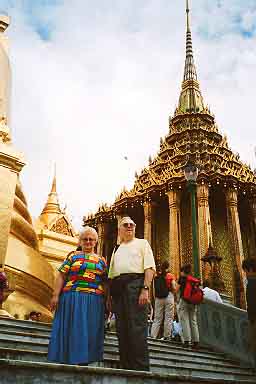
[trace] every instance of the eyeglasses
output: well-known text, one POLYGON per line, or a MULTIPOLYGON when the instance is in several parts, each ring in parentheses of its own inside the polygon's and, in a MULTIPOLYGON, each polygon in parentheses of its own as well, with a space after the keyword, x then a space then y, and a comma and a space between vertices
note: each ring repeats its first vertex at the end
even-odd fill
POLYGON ((121 225, 125 228, 132 227, 130 228, 135 228, 135 224, 131 223, 125 223, 121 225))
POLYGON ((81 241, 90 242, 96 241, 96 239, 92 238, 81 238, 81 241))

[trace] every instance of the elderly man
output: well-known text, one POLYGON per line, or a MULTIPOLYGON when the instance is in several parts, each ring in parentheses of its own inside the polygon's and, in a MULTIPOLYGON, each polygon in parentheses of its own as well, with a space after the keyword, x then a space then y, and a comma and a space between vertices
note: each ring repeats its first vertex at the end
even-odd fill
POLYGON ((149 357, 147 341, 147 323, 149 296, 149 289, 155 273, 155 262, 151 248, 147 240, 135 238, 135 229, 136 225, 130 217, 125 217, 120 221, 119 228, 120 246, 115 248, 112 257, 109 270, 109 279, 111 279, 111 293, 113 305, 113 310, 116 316, 116 325, 119 344, 120 364, 122 369, 143 370, 149 371, 149 357))

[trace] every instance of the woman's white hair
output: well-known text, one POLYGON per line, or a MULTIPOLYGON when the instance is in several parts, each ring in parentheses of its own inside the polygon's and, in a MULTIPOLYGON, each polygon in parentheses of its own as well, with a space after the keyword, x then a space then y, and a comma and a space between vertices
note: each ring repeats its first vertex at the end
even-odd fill
POLYGON ((98 241, 98 234, 96 230, 92 227, 88 226, 85 226, 83 230, 80 232, 79 239, 81 239, 82 235, 89 232, 90 233, 94 236, 95 236, 96 241, 98 241))

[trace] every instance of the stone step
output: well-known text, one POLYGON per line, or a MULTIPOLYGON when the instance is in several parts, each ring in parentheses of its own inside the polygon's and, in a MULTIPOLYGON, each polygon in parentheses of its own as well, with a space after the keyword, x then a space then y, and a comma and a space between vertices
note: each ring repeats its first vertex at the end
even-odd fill
POLYGON ((42 334, 42 333, 47 336, 50 336, 51 328, 47 327, 36 327, 38 326, 33 327, 29 326, 26 324, 18 325, 20 324, 9 324, 1 323, 0 321, 0 333, 7 330, 21 332, 27 332, 35 334, 42 334))
POLYGON ((75 384, 105 384, 154 384, 159 383, 168 384, 166 383, 181 384, 193 383, 202 384, 231 384, 240 383, 255 384, 255 378, 248 375, 239 376, 229 375, 216 377, 212 377, 205 373, 205 377, 198 376, 196 371, 188 369, 182 370, 182 372, 176 372, 164 373, 132 371, 97 367, 88 367, 64 365, 49 363, 41 363, 35 362, 0 359, 1 380, 1 384, 17 384, 17 376, 19 384, 61 384, 68 382, 75 384))
POLYGON ((52 324, 50 323, 37 322, 26 320, 18 320, 10 318, 1 318, 0 316, 0 325, 3 326, 12 326, 27 327, 32 329, 45 330, 50 332, 52 324))
MULTIPOLYGON (((47 323, 43 323, 27 321, 8 319, 0 319, 0 335, 10 333, 10 339, 17 340, 21 338, 26 341, 47 340, 47 337, 50 337, 51 324, 47 323), (17 333, 17 338, 13 336, 17 333)), ((201 346, 199 350, 195 352, 190 350, 186 350, 182 347, 181 343, 178 343, 149 338, 148 340, 149 348, 158 348, 162 351, 169 351, 169 353, 182 354, 199 354, 203 352, 209 356, 215 359, 217 354, 221 359, 227 359, 226 355, 220 352, 213 352, 208 349, 201 346)), ((108 332, 105 337, 105 341, 111 342, 116 346, 118 345, 116 334, 112 332, 108 332)))
MULTIPOLYGON (((211 351, 205 350, 195 350, 184 348, 181 344, 169 342, 158 342, 151 339, 149 342, 150 355, 155 359, 167 359, 171 357, 176 357, 182 360, 196 362, 197 364, 204 363, 210 364, 214 362, 222 365, 229 364, 237 365, 237 363, 226 357, 222 354, 217 354, 211 351)), ((0 337, 0 346, 7 348, 13 348, 47 352, 49 337, 46 335, 37 333, 37 334, 25 332, 21 332, 2 330, 0 337)), ((112 336, 110 337, 107 336, 105 340, 105 350, 109 353, 118 353, 117 339, 112 336)), ((245 364, 241 364, 241 366, 245 366, 245 364)))
MULTIPOLYGON (((198 362, 196 363, 206 362, 210 364, 213 361, 226 363, 230 363, 234 362, 229 359, 209 351, 203 350, 193 350, 182 347, 182 345, 176 346, 171 343, 161 346, 156 343, 151 341, 149 345, 150 354, 155 358, 163 359, 169 356, 177 356, 181 359, 185 358, 198 362)), ((49 338, 43 334, 38 334, 8 331, 4 330, 0 336, 0 346, 8 348, 26 349, 38 351, 47 351, 49 338)), ((117 340, 113 340, 113 338, 106 338, 105 343, 105 349, 107 349, 109 353, 118 351, 117 340)))
MULTIPOLYGON (((9 334, 11 339, 19 340, 20 339, 30 341, 34 341, 43 339, 44 340, 48 340, 50 336, 50 331, 43 330, 39 329, 35 329, 16 325, 1 327, 0 323, 0 335, 5 335, 9 334)), ((150 338, 148 340, 149 347, 153 346, 158 347, 164 350, 178 351, 180 350, 185 351, 181 343, 177 343, 172 341, 165 341, 157 340, 150 338)), ((118 346, 117 336, 113 333, 107 333, 105 336, 105 340, 114 343, 112 344, 118 346)), ((204 351, 209 354, 216 355, 216 352, 213 352, 206 348, 200 346, 200 351, 204 351)), ((219 356, 226 356, 222 353, 218 353, 219 356)))
MULTIPOLYGON (((200 363, 183 358, 182 360, 176 356, 165 356, 161 361, 153 355, 151 355, 150 364, 151 362, 151 370, 153 371, 161 369, 166 369, 170 372, 177 369, 194 369, 201 372, 206 370, 206 372, 220 372, 240 374, 254 374, 253 370, 243 367, 236 366, 232 364, 225 364, 222 362, 215 362, 211 364, 203 361, 200 363)), ((8 348, 0 348, 0 358, 4 359, 21 360, 28 361, 47 362, 47 352, 27 350, 20 350, 8 348)), ((106 348, 104 355, 104 366, 109 367, 117 368, 119 364, 119 356, 118 351, 110 352, 106 348)))
MULTIPOLYGON (((197 350, 193 350, 189 348, 184 348, 181 343, 157 340, 149 338, 148 340, 150 353, 151 371, 155 374, 159 373, 161 377, 163 372, 168 375, 171 381, 177 377, 186 377, 185 383, 190 379, 198 379, 197 383, 201 382, 204 378, 208 382, 214 382, 218 379, 237 383, 250 382, 256 383, 255 371, 248 365, 233 361, 222 353, 217 353, 205 348, 201 348, 197 350)), ((15 369, 21 369, 26 371, 29 376, 28 366, 21 365, 24 363, 45 364, 49 369, 49 363, 47 363, 47 354, 51 325, 46 323, 41 323, 8 319, 0 319, 0 358, 3 362, 3 366, 16 362, 15 369)), ((115 370, 119 365, 118 344, 116 334, 111 332, 105 334, 104 353, 104 362, 99 364, 99 366, 105 366, 101 369, 111 368, 115 370)), ((54 364, 57 370, 65 365, 54 364)), ((24 383, 33 383, 33 381, 24 381, 24 383)), ((3 383, 1 369, 1 384, 3 383)), ((40 371, 41 366, 36 365, 40 371)), ((100 380, 99 376, 96 380, 100 380)))

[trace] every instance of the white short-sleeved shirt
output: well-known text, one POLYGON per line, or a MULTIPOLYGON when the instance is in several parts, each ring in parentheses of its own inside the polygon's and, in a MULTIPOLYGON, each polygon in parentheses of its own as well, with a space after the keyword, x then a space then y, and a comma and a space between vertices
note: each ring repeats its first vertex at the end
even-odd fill
POLYGON ((127 243, 121 243, 119 247, 112 257, 110 264, 109 272, 108 276, 111 279, 125 273, 144 273, 145 270, 151 268, 156 270, 155 262, 152 250, 147 240, 134 238, 134 239, 127 243))
POLYGON ((218 292, 208 287, 204 287, 206 288, 203 288, 204 296, 205 299, 207 299, 220 303, 222 303, 222 300, 218 292))

